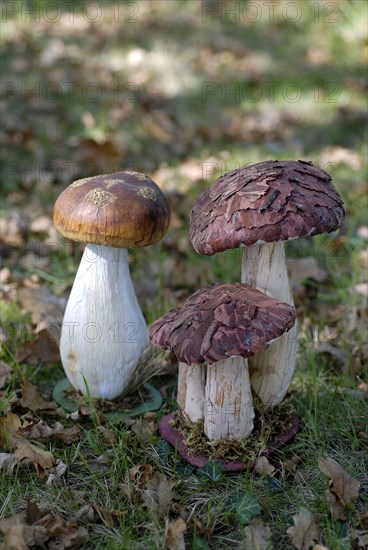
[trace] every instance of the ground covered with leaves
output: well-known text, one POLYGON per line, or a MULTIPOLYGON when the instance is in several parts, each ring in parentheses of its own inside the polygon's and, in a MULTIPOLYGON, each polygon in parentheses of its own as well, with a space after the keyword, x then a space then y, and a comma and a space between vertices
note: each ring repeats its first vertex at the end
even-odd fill
POLYGON ((2 126, 0 324, 0 549, 26 548, 183 549, 356 549, 368 547, 367 480, 367 304, 368 232, 366 190, 366 119, 367 5, 359 0, 277 2, 274 6, 260 0, 241 2, 143 0, 134 2, 80 2, 70 3, 5 1, 1 3, 3 68, 1 104, 2 126), (52 207, 57 196, 73 179, 120 170, 146 171, 167 195, 172 213, 170 230, 160 243, 130 254, 132 276, 139 301, 149 324, 208 282, 239 281, 241 254, 236 250, 207 257, 196 256, 188 240, 189 211, 197 195, 224 172, 259 161, 277 158, 310 160, 329 172, 346 205, 346 221, 338 232, 287 243, 288 264, 300 326, 298 367, 288 395, 299 416, 300 430, 291 443, 268 457, 257 458, 254 469, 227 475, 215 459, 199 470, 188 466, 157 433, 157 422, 176 407, 177 362, 168 354, 156 360, 161 374, 150 381, 159 393, 159 407, 130 417, 128 413, 147 399, 145 388, 117 407, 123 415, 110 418, 102 404, 86 398, 69 411, 53 399, 54 388, 64 376, 57 343, 64 310, 84 246, 63 240, 52 224, 52 207))

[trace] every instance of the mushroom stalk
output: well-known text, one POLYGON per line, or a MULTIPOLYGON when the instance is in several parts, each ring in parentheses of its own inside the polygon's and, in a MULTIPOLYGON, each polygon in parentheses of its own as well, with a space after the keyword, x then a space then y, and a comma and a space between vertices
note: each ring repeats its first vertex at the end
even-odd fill
POLYGON ((204 430, 209 440, 224 439, 240 440, 249 436, 253 429, 254 412, 252 398, 247 359, 233 356, 228 359, 221 360, 207 367, 207 376, 205 394, 204 430))
MULTIPOLYGON (((266 408, 274 407, 282 401, 287 391, 295 369, 297 346, 297 321, 294 326, 285 334, 279 338, 264 351, 258 354, 250 360, 250 375, 252 388, 259 397, 266 408)), ((262 290, 274 298, 285 302, 294 307, 294 302, 291 290, 286 266, 284 246, 282 241, 274 243, 257 244, 244 248, 243 252, 241 281, 262 290)))
POLYGON ((114 248, 100 245, 88 244, 85 249, 70 296, 63 321, 60 344, 61 361, 71 384, 84 394, 88 393, 93 397, 108 399, 114 399, 123 393, 133 375, 138 362, 149 342, 148 329, 136 297, 130 275, 127 250, 122 248, 114 248))
POLYGON ((206 367, 203 365, 189 365, 180 361, 179 366, 178 388, 177 401, 180 408, 193 423, 203 419, 205 395, 205 375, 206 367))

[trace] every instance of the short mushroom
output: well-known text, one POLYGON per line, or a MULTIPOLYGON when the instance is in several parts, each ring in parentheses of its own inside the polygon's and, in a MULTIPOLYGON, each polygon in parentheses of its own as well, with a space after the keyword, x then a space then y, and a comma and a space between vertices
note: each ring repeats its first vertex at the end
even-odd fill
POLYGON ((121 171, 113 174, 90 177, 78 180, 67 187, 57 199, 54 209, 54 223, 59 232, 67 238, 77 241, 87 243, 68 302, 63 322, 60 343, 61 360, 71 384, 83 393, 98 398, 113 399, 123 394, 133 376, 140 358, 149 342, 148 329, 136 297, 130 275, 127 248, 143 247, 156 242, 162 238, 168 227, 170 216, 167 200, 157 185, 147 176, 142 173, 121 171))
POLYGON ((295 322, 295 312, 291 306, 269 297, 250 286, 242 283, 216 283, 199 290, 186 300, 182 306, 170 312, 154 322, 150 330, 151 341, 154 346, 169 349, 174 353, 180 362, 192 369, 201 372, 200 376, 205 382, 204 390, 194 386, 187 388, 187 396, 182 410, 193 421, 193 407, 195 420, 202 406, 205 433, 210 440, 219 439, 241 440, 249 436, 253 428, 254 411, 247 362, 247 358, 267 348, 268 344, 293 326, 295 322), (194 388, 194 400, 190 399, 194 388), (199 366, 206 362, 208 366, 199 366))
MULTIPOLYGON (((241 280, 293 306, 294 302, 288 278, 283 241, 316 234, 335 231, 341 224, 344 218, 343 202, 333 186, 329 174, 306 161, 266 161, 227 173, 217 180, 200 195, 194 204, 191 214, 190 238, 194 248, 199 254, 210 255, 230 249, 244 246, 241 280)), ((273 407, 282 401, 289 386, 295 367, 297 343, 297 323, 292 330, 264 352, 253 359, 250 366, 252 387, 266 407, 273 407)))

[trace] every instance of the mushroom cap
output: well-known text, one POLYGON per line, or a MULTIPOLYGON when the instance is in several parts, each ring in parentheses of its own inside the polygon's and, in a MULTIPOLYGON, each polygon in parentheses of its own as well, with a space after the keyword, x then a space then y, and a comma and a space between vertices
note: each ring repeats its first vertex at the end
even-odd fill
POLYGON ((189 364, 212 363, 234 356, 249 357, 265 349, 271 341, 279 337, 296 323, 295 312, 292 306, 270 297, 244 283, 215 283, 199 290, 187 299, 182 306, 171 311, 153 323, 150 330, 151 341, 154 346, 171 350, 179 360, 189 364))
POLYGON ((98 244, 121 248, 135 248, 147 246, 161 239, 166 232, 170 219, 170 210, 165 196, 157 185, 148 176, 137 172, 122 171, 113 173, 84 178, 74 182, 63 191, 56 201, 54 208, 54 223, 58 231, 67 238, 81 242, 98 244))
POLYGON ((306 161, 274 161, 270 160, 229 172, 218 179, 197 198, 191 212, 190 238, 194 248, 199 254, 212 255, 218 252, 243 246, 288 240, 308 235, 313 235, 336 230, 342 223, 345 213, 342 200, 332 184, 330 175, 306 161))

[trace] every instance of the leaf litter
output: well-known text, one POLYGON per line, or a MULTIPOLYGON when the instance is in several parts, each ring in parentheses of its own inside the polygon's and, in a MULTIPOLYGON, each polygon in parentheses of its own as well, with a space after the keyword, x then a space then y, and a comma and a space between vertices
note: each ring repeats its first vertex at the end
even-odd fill
POLYGON ((318 525, 318 520, 315 514, 304 508, 301 508, 297 514, 293 516, 294 525, 288 528, 287 532, 291 538, 293 546, 299 550, 309 550, 319 541, 320 533, 320 529, 318 525))
POLYGON ((262 520, 258 518, 253 518, 250 524, 244 527, 245 540, 242 547, 242 550, 272 550, 273 548, 271 537, 272 533, 270 527, 264 524, 262 520))
POLYGON ((354 508, 355 501, 358 497, 359 493, 360 483, 356 480, 348 473, 333 459, 329 457, 324 458, 320 458, 318 464, 320 469, 329 479, 329 486, 325 493, 329 506, 332 518, 336 521, 339 520, 343 521, 347 519, 347 511, 354 508))
POLYGON ((86 528, 78 525, 76 521, 65 521, 60 513, 47 510, 41 510, 35 502, 27 501, 25 514, 18 513, 0 520, 0 530, 3 534, 9 549, 20 550, 28 550, 30 547, 47 548, 51 550, 61 550, 78 547, 87 542, 88 536, 86 528))
POLYGON ((151 479, 149 477, 146 482, 146 488, 142 492, 143 503, 145 507, 147 507, 150 512, 158 516, 165 516, 168 512, 172 504, 173 500, 179 498, 179 496, 174 490, 178 484, 178 480, 172 479, 159 471, 155 471, 151 479))

